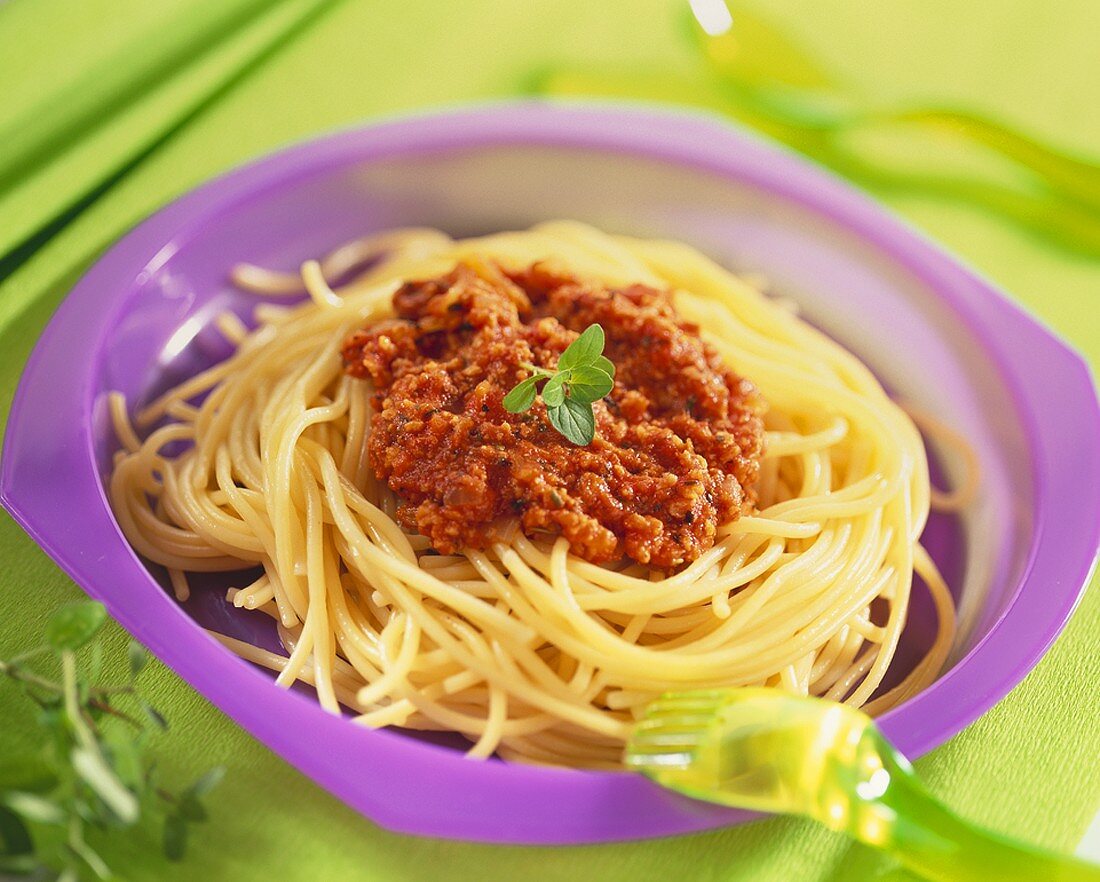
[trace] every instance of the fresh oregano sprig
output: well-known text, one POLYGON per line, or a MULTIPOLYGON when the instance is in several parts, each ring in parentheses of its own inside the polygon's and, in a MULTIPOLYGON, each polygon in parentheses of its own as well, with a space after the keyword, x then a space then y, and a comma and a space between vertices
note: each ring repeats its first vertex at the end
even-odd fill
POLYGON ((153 729, 168 729, 163 716, 139 695, 135 681, 148 659, 144 648, 132 641, 127 650, 129 677, 125 682, 111 685, 96 684, 103 650, 96 637, 107 619, 105 608, 93 600, 60 607, 47 624, 44 644, 11 659, 0 659, 0 673, 21 685, 28 698, 38 706, 43 750, 37 755, 0 760, 0 876, 24 875, 75 882, 79 880, 118 878, 88 840, 133 827, 150 812, 164 819, 163 846, 168 859, 179 860, 183 855, 190 824, 207 819, 201 798, 222 779, 224 768, 212 769, 183 791, 174 793, 157 784, 154 761, 148 756, 148 735, 153 729), (29 668, 28 661, 54 654, 62 675, 55 680, 29 668), (79 664, 77 652, 87 647, 86 664, 79 664))
POLYGON ((504 408, 511 413, 520 413, 530 409, 539 394, 538 384, 545 382, 540 393, 550 422, 558 432, 577 445, 585 446, 593 441, 595 430, 595 420, 592 405, 610 393, 614 385, 615 365, 603 354, 605 335, 600 324, 591 324, 562 353, 554 371, 523 362, 522 367, 531 372, 531 376, 517 384, 503 399, 504 408))

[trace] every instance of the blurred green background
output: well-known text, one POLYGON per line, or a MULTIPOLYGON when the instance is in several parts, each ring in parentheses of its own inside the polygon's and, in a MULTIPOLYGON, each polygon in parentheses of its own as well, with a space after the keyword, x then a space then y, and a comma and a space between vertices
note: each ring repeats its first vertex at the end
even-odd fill
MULTIPOLYGON (((48 317, 82 270, 133 223, 208 177, 289 141, 381 115, 451 103, 529 94, 533 91, 638 93, 738 110, 707 69, 679 0, 592 3, 585 0, 461 0, 345 0, 330 5, 225 86, 229 73, 310 4, 286 0, 224 40, 208 41, 181 74, 155 83, 80 140, 65 145, 52 165, 0 190, 0 241, 17 249, 0 260, 0 379, 5 413, 21 367, 48 317)), ((95 843, 134 879, 512 879, 862 879, 883 871, 872 855, 800 822, 776 820, 698 836, 639 844, 536 851, 409 839, 376 829, 265 750, 159 665, 143 674, 147 688, 175 725, 161 745, 166 774, 184 779, 216 762, 229 766, 229 777, 211 800, 213 820, 200 830, 186 864, 171 866, 160 857, 155 830, 95 843)), ((972 0, 964 4, 942 0, 763 0, 744 7, 747 21, 765 18, 784 39, 803 47, 856 110, 930 103, 974 109, 1071 153, 1100 155, 1100 55, 1095 44, 1100 8, 1091 0, 972 0)), ((1100 225, 1083 183, 1055 192, 1031 171, 954 135, 889 125, 791 140, 842 170, 909 221, 990 277, 1099 364, 1100 225)), ((1100 715, 1095 686, 1100 680, 1100 604, 1093 590, 1050 655, 1009 698, 917 768, 946 803, 992 827, 1061 849, 1074 849, 1100 798, 1100 715)), ((0 9, 0 131, 55 104, 59 91, 99 63, 126 63, 127 46, 218 5, 204 0, 9 0, 0 9)), ((0 657, 35 642, 50 611, 79 592, 5 515, 0 525, 0 657)), ((12 761, 36 746, 29 705, 0 681, 0 754, 12 761)), ((122 666, 123 636, 116 628, 109 641, 113 663, 122 666)))

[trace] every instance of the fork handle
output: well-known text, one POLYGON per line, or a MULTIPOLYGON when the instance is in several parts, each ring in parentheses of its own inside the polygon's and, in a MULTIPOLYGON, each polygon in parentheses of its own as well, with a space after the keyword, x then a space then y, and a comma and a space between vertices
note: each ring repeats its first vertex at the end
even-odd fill
POLYGON ((1066 196, 1094 209, 1100 208, 1100 162, 1080 157, 1045 143, 1037 137, 1026 133, 1020 128, 971 111, 943 106, 928 105, 901 109, 883 115, 888 118, 942 128, 954 132, 1000 153, 1032 171, 1066 196))
POLYGON ((881 835, 871 835, 875 825, 856 824, 863 829, 849 831, 865 842, 885 848, 910 869, 928 879, 949 882, 987 882, 994 879, 1003 882, 1100 882, 1100 867, 1030 846, 984 829, 960 818, 940 803, 909 773, 894 774, 885 793, 875 803, 877 817, 892 819, 884 841, 881 835))

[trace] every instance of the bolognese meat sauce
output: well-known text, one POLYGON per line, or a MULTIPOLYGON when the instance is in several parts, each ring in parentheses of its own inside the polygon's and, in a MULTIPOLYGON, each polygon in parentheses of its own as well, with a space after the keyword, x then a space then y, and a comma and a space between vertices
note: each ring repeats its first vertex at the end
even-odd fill
POLYGON ((751 506, 763 443, 762 402, 752 383, 734 374, 699 336, 698 326, 679 320, 669 292, 641 285, 612 289, 557 273, 541 263, 515 273, 478 261, 460 264, 444 277, 406 283, 394 294, 395 317, 352 334, 342 350, 348 373, 372 381, 375 390, 367 453, 374 472, 398 495, 400 523, 426 536, 440 553, 453 553, 464 547, 484 548, 505 538, 517 519, 525 535, 559 534, 568 540, 572 553, 595 563, 627 558, 666 570, 695 559, 714 544, 718 526, 734 519, 751 506), (509 413, 501 403, 506 393, 529 375, 524 363, 552 369, 565 348, 592 323, 600 323, 606 335, 605 355, 617 366, 613 392, 593 405, 597 434, 590 445, 578 446, 552 428, 541 400, 525 413, 509 413))

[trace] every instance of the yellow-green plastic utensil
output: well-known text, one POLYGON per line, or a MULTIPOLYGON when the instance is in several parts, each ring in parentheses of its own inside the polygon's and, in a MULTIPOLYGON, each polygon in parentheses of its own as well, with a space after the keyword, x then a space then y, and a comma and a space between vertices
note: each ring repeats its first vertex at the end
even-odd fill
POLYGON ((749 810, 806 816, 864 843, 891 853, 911 870, 929 879, 962 882, 1059 880, 1063 882, 1100 882, 1100 868, 1038 849, 982 829, 961 819, 941 804, 918 782, 908 761, 888 743, 868 716, 849 706, 764 688, 744 688, 668 694, 650 705, 628 744, 624 762, 662 785, 695 798, 749 810))
MULTIPOLYGON (((827 134, 873 125, 908 123, 983 145, 1023 165, 1064 197, 1100 210, 1100 163, 1054 147, 1008 123, 969 110, 936 104, 913 106, 879 106, 851 94, 803 46, 743 4, 729 2, 732 12, 729 28, 710 34, 701 25, 697 12, 686 18, 685 28, 707 66, 731 92, 730 97, 746 109, 792 129, 802 129, 827 134)), ((706 5, 715 6, 723 0, 711 0, 706 5)))
POLYGON ((534 72, 529 87, 536 93, 564 96, 596 95, 684 104, 733 117, 847 176, 881 191, 902 190, 943 197, 987 207, 1059 245, 1093 255, 1100 251, 1100 161, 1051 146, 1020 128, 975 111, 934 104, 915 106, 882 105, 862 96, 819 62, 812 52, 744 3, 721 0, 692 0, 682 5, 682 29, 700 62, 694 69, 627 67, 554 66, 534 72), (903 137, 935 134, 965 146, 979 145, 1012 161, 1027 174, 988 180, 979 175, 890 164, 851 137, 876 131, 903 137))

